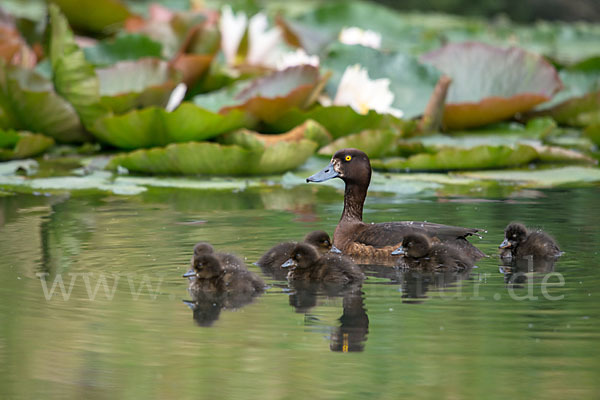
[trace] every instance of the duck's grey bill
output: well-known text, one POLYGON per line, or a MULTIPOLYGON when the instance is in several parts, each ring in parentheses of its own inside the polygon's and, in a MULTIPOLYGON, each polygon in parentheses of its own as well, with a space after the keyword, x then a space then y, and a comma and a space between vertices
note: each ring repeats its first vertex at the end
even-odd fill
POLYGON ((334 170, 333 166, 334 165, 330 163, 327 167, 311 176, 306 179, 307 182, 322 182, 339 176, 339 174, 334 170))
POLYGON ((337 248, 338 247, 332 246, 330 250, 330 252, 338 254, 340 254, 343 252, 337 248))
POLYGON ((390 254, 395 255, 405 255, 405 252, 403 246, 401 246, 397 249, 395 250, 390 254))
POLYGON ((499 248, 501 249, 510 248, 512 247, 512 244, 507 240, 509 239, 504 239, 504 241, 500 244, 499 248))
POLYGON ((282 268, 287 268, 295 265, 295 261, 291 258, 286 261, 286 262, 281 265, 282 268))
POLYGON ((184 274, 182 276, 187 278, 194 277, 196 274, 194 270, 195 269, 191 269, 189 270, 184 274))

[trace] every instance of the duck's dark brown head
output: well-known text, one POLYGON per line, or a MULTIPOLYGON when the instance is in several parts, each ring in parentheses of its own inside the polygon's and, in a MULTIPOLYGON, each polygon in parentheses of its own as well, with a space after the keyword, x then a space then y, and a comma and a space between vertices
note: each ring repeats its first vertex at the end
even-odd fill
POLYGON ((298 269, 309 268, 319 259, 319 255, 315 247, 305 243, 299 243, 293 250, 290 257, 281 267, 293 267, 298 269))
POLYGON ((513 249, 526 240, 528 235, 528 232, 526 228, 523 224, 513 222, 508 225, 505 230, 505 238, 499 247, 501 249, 513 249))
POLYGON ((205 242, 198 242, 194 247, 194 257, 196 257, 203 254, 213 254, 214 252, 214 248, 209 243, 205 242))
POLYGON ((219 277, 223 274, 224 270, 219 260, 214 256, 210 254, 202 254, 194 258, 193 268, 198 279, 211 279, 219 277))
POLYGON ((329 165, 319 172, 307 178, 307 182, 322 182, 336 177, 341 179, 348 183, 356 184, 367 187, 369 186, 371 175, 371 166, 368 156, 360 150, 352 148, 348 148, 337 151, 333 156, 329 165))
POLYGON ((306 235, 304 239, 305 242, 315 247, 321 251, 328 251, 331 249, 332 245, 330 237, 325 231, 314 231, 306 235))
POLYGON ((428 237, 422 234, 418 233, 412 233, 405 236, 402 241, 402 245, 399 249, 395 250, 392 254, 397 255, 403 255, 407 257, 415 258, 419 258, 427 256, 431 248, 431 243, 428 237))

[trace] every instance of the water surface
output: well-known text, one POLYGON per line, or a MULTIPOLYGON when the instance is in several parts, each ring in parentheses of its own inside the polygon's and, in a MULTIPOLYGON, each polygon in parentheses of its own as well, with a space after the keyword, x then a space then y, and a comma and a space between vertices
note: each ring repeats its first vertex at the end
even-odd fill
POLYGON ((410 219, 484 228, 489 233, 471 240, 490 256, 468 273, 431 275, 372 267, 362 288, 347 293, 302 292, 262 274, 269 285, 267 292, 242 308, 216 311, 214 320, 201 326, 184 300, 189 300, 186 281, 180 275, 187 270, 193 246, 200 239, 244 257, 253 271, 262 273, 253 263, 271 246, 285 239, 299 239, 314 228, 332 233, 342 209, 342 195, 333 188, 309 185, 287 190, 280 188, 246 190, 242 192, 153 189, 139 196, 91 195, 17 195, 0 198, 0 392, 3 398, 133 398, 356 399, 438 398, 596 398, 600 392, 600 327, 598 253, 600 214, 600 187, 530 191, 508 198, 488 193, 482 197, 370 194, 365 209, 365 220, 375 222, 410 219), (521 274, 518 281, 502 274, 496 254, 506 224, 513 219, 543 229, 555 237, 566 254, 555 264, 545 269, 521 274), (61 277, 65 291, 58 285, 51 287, 61 277))

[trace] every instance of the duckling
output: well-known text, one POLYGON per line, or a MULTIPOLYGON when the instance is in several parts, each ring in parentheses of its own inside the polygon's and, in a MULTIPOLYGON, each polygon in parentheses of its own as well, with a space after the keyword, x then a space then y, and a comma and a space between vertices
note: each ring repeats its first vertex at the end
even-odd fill
MULTIPOLYGON (((288 271, 281 268, 281 265, 290 258, 291 253, 298 243, 299 242, 285 242, 274 246, 263 255, 256 264, 266 273, 273 275, 275 279, 285 279, 287 275, 288 271)), ((331 240, 329 236, 325 231, 317 230, 305 235, 304 242, 314 247, 322 254, 327 253, 331 248, 331 240)))
POLYGON ((521 223, 512 222, 505 229, 505 240, 499 245, 502 255, 506 249, 510 249, 513 258, 521 258, 532 255, 534 259, 551 258, 559 257, 562 253, 554 239, 540 230, 531 232, 521 223))
POLYGON ((404 236, 416 230, 437 241, 450 244, 461 249, 464 255, 469 257, 474 261, 484 256, 482 252, 470 243, 466 238, 479 232, 479 229, 450 226, 426 222, 405 221, 368 224, 362 221, 363 208, 371 178, 371 167, 368 155, 358 149, 348 148, 337 151, 333 156, 330 163, 321 171, 307 178, 307 182, 321 182, 335 178, 341 178, 345 183, 344 206, 341 218, 335 230, 334 235, 333 245, 347 255, 359 260, 370 260, 382 263, 388 261, 392 262, 396 260, 391 253, 401 244, 404 236))
POLYGON ((432 269, 440 269, 461 270, 472 267, 472 264, 468 258, 462 255, 460 251, 448 244, 440 243, 432 243, 431 239, 421 233, 412 233, 405 235, 401 246, 392 253, 394 255, 402 255, 406 263, 409 268, 432 269))
MULTIPOLYGON (((264 283, 260 277, 243 267, 233 268, 227 268, 219 258, 211 254, 200 254, 194 258, 194 263, 193 272, 195 279, 190 282, 189 290, 192 295, 199 292, 220 293, 225 293, 229 295, 250 295, 259 294, 264 291, 264 283)), ((188 271, 183 277, 190 277, 190 272, 188 271)))
POLYGON ((240 267, 245 268, 245 265, 243 261, 235 255, 226 253, 215 253, 213 246, 206 242, 198 242, 194 247, 194 252, 190 262, 190 263, 193 268, 195 257, 205 254, 209 254, 213 255, 218 258, 225 268, 238 268, 240 267))
POLYGON ((290 258, 281 266, 284 268, 293 267, 288 274, 288 280, 293 281, 298 280, 320 282, 326 282, 340 284, 347 284, 360 282, 364 279, 364 275, 359 267, 342 255, 331 253, 320 255, 314 247, 305 243, 300 243, 292 250, 290 258))

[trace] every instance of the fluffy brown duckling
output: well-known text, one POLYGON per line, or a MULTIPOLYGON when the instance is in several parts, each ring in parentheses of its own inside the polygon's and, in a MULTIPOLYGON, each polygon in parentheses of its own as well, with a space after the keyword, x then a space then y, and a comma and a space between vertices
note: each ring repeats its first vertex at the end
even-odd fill
POLYGON ((471 260, 463 255, 460 250, 448 244, 442 243, 432 243, 431 239, 421 233, 411 233, 404 236, 402 245, 391 254, 396 255, 402 255, 407 267, 412 268, 427 269, 462 270, 472 267, 471 260))
POLYGON ((202 255, 209 254, 213 255, 218 258, 222 265, 226 268, 238 268, 240 267, 245 268, 245 264, 241 259, 236 256, 232 254, 215 252, 214 247, 206 242, 198 242, 194 247, 194 251, 190 263, 193 269, 195 257, 202 255))
POLYGON ((485 255, 465 238, 478 233, 479 229, 450 226, 426 222, 403 221, 399 222, 373 223, 369 224, 362 221, 363 208, 371 178, 371 167, 368 155, 358 149, 348 148, 337 151, 333 156, 330 163, 321 171, 307 178, 307 182, 321 182, 335 178, 341 178, 345 183, 344 206, 341 218, 335 230, 333 245, 347 255, 359 260, 378 262, 392 261, 392 266, 395 258, 391 253, 400 246, 405 235, 416 230, 437 241, 450 244, 460 249, 464 255, 469 257, 474 261, 485 255))
POLYGON ((341 284, 347 284, 360 282, 364 279, 364 275, 361 269, 349 259, 339 254, 329 253, 322 255, 312 246, 305 243, 298 243, 291 253, 290 258, 281 266, 284 268, 292 268, 288 274, 288 280, 293 281, 299 280, 304 281, 323 282, 341 284))
POLYGON ((201 254, 194 257, 193 272, 189 271, 182 276, 189 277, 193 275, 195 279, 191 280, 189 288, 192 295, 197 292, 226 293, 229 295, 251 295, 263 293, 265 284, 262 279, 244 267, 232 268, 227 268, 222 261, 216 256, 212 254, 201 254))
POLYGON ((536 231, 530 231, 522 224, 513 222, 508 225, 505 230, 505 240, 500 244, 501 254, 506 256, 506 250, 510 249, 512 258, 516 259, 531 256, 535 259, 552 258, 556 258, 562 254, 555 240, 545 233, 540 230, 536 231))
MULTIPOLYGON (((266 273, 273 275, 277 279, 285 279, 289 270, 280 267, 281 265, 287 261, 298 242, 285 242, 274 246, 263 255, 256 264, 266 273)), ((332 245, 330 237, 325 231, 319 230, 311 232, 305 236, 304 243, 308 244, 316 248, 321 255, 330 251, 332 245)))

